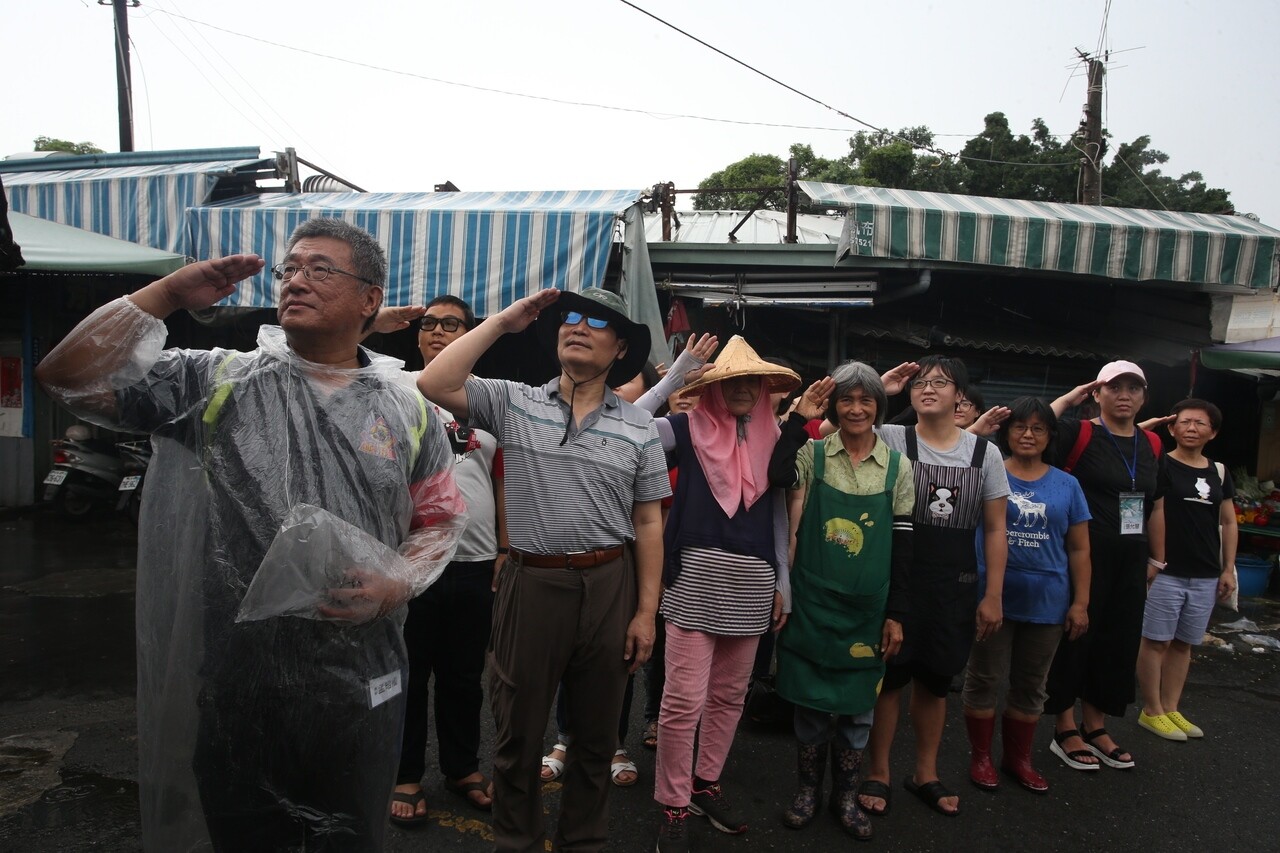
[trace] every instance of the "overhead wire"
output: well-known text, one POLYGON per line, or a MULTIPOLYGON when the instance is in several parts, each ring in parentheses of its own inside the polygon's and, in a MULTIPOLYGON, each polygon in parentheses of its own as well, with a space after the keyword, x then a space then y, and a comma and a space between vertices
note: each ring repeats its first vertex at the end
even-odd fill
MULTIPOLYGON (((234 30, 167 10, 155 9, 158 13, 185 20, 192 24, 273 47, 361 68, 464 89, 567 106, 591 108, 629 114, 641 115, 658 120, 682 119, 731 125, 828 132, 848 133, 850 128, 737 119, 685 113, 675 113, 594 102, 561 98, 468 83, 380 65, 279 42, 234 30)), ((951 153, 934 147, 921 145, 899 135, 867 123, 862 123, 871 129, 908 144, 917 149, 925 150, 948 159, 967 159, 1016 166, 1072 166, 1071 162, 1042 164, 1008 161, 990 160, 951 153)), ((936 133, 932 136, 972 137, 972 134, 948 134, 936 133)))
MULTIPOLYGON (((245 75, 240 72, 235 63, 229 62, 213 42, 208 39, 199 28, 192 26, 191 28, 213 52, 223 64, 232 71, 276 118, 281 125, 294 135, 297 140, 305 146, 311 157, 333 167, 334 161, 292 124, 253 84, 245 75)), ((176 0, 167 0, 180 15, 184 15, 176 0)), ((259 111, 255 110, 265 121, 272 122, 270 118, 259 111)), ((158 3, 162 0, 151 0, 158 3)))
MULTIPOLYGON (((129 41, 131 46, 132 54, 137 60, 142 79, 144 91, 144 100, 146 104, 148 127, 149 147, 154 149, 154 136, 153 117, 149 95, 149 88, 144 65, 141 58, 141 52, 131 35, 129 41)), ((134 114, 131 108, 131 115, 134 114)))
MULTIPOLYGON (((184 57, 217 95, 221 98, 238 114, 259 133, 276 144, 280 144, 270 129, 263 129, 251 116, 245 114, 234 101, 225 94, 222 90, 188 54, 169 35, 163 28, 156 26, 157 22, 150 20, 154 15, 144 15, 143 20, 152 24, 156 31, 169 42, 178 53, 184 57)), ((165 14, 170 14, 156 7, 153 11, 165 14)))
POLYGON ((738 58, 628 0, 618 0, 623 4, 756 74, 807 100, 858 124, 862 125, 897 141, 903 142, 918 150, 923 150, 945 159, 957 159, 1017 166, 1050 166, 1054 165, 1073 166, 1072 162, 1054 163, 1031 163, 985 159, 946 151, 936 147, 922 144, 892 132, 831 105, 801 90, 738 58))

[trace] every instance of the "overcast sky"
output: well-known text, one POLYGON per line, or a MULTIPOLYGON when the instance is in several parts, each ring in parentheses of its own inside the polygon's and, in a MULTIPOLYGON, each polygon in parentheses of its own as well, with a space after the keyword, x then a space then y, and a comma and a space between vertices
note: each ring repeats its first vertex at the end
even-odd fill
MULTIPOLYGON (((138 150, 256 145, 268 152, 288 147, 371 191, 412 191, 450 180, 464 190, 641 188, 669 180, 686 189, 730 162, 755 152, 785 156, 791 142, 809 143, 820 156, 840 156, 858 125, 734 63, 617 0, 551 0, 302 2, 147 0, 129 13, 134 68, 135 146, 138 150)), ((929 126, 951 152, 981 130, 984 114, 1003 110, 1017 133, 1041 116, 1055 134, 1069 134, 1079 122, 1086 84, 1074 50, 1112 50, 1103 123, 1117 142, 1148 134, 1170 158, 1167 175, 1198 169, 1210 185, 1228 189, 1237 209, 1280 227, 1280 87, 1280 2, 1119 0, 915 2, 708 0, 634 0, 640 6, 803 92, 879 127, 929 126)), ((0 155, 28 150, 38 134, 94 143, 110 152, 118 148, 111 10, 91 0, 1 0, 6 32, 0 105, 0 155)))

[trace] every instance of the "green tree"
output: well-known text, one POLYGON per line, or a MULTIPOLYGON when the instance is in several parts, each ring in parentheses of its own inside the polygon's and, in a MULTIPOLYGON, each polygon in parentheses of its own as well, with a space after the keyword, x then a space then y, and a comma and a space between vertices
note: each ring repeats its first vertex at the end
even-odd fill
MULTIPOLYGON (((1076 203, 1082 154, 1074 137, 1058 139, 1040 117, 1032 120, 1029 134, 1013 134, 1006 114, 996 111, 985 116, 983 131, 965 143, 958 157, 940 151, 927 126, 906 127, 894 133, 884 130, 858 132, 848 139, 849 154, 831 159, 816 156, 809 144, 792 144, 789 155, 797 161, 799 178, 835 183, 1065 203, 1076 203)), ((1160 167, 1168 161, 1168 155, 1150 147, 1150 137, 1141 135, 1134 142, 1120 145, 1110 163, 1103 166, 1102 179, 1105 205, 1215 213, 1233 212, 1227 190, 1209 187, 1199 172, 1188 172, 1176 178, 1164 175, 1160 167)), ((718 191, 695 199, 695 209, 748 209, 756 203, 759 193, 733 193, 735 187, 786 186, 786 161, 773 155, 753 154, 708 177, 699 187, 718 191)), ((785 195, 780 191, 771 195, 764 206, 773 209, 785 208, 785 195)), ((1104 136, 1103 160, 1108 153, 1104 136)), ((808 210, 802 199, 800 210, 808 210)))
POLYGON ((1102 168, 1103 204, 1108 205, 1208 213, 1234 213, 1228 190, 1208 187, 1201 173, 1194 171, 1185 173, 1177 178, 1166 176, 1159 167, 1170 159, 1164 152, 1150 148, 1150 136, 1143 135, 1131 143, 1120 145, 1111 163, 1102 168))
POLYGON ((34 141, 34 151, 38 152, 49 151, 54 151, 72 154, 95 154, 104 153, 104 150, 89 142, 76 143, 46 136, 39 136, 34 141))
MULTIPOLYGON (((761 206, 765 209, 786 209, 785 189, 787 177, 788 161, 774 155, 752 154, 710 175, 699 184, 699 189, 716 191, 699 194, 694 201, 694 210, 747 210, 753 207, 760 197, 760 192, 731 192, 735 188, 777 187, 777 191, 769 195, 761 206)), ((810 145, 796 143, 790 147, 789 156, 797 161, 797 173, 800 179, 848 184, 854 181, 858 175, 846 159, 829 159, 816 156, 810 145)))
MULTIPOLYGON (((760 192, 731 192, 733 188, 785 187, 787 164, 779 156, 755 153, 743 158, 710 175, 699 183, 699 189, 716 191, 697 194, 694 201, 694 210, 747 210, 754 206, 760 196, 760 192)), ((776 192, 762 205, 769 209, 785 208, 785 199, 782 192, 776 192)))

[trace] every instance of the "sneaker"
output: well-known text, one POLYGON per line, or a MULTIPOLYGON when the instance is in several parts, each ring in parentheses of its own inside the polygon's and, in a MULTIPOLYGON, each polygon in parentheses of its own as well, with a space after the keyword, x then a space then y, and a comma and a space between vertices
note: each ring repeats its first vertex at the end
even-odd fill
POLYGON ((719 783, 696 783, 688 809, 694 815, 705 816, 716 829, 729 834, 739 834, 748 830, 747 822, 736 815, 724 794, 719 783))
POLYGON ((1138 724, 1142 727, 1162 738, 1173 741, 1186 741, 1189 737, 1183 730, 1172 722, 1166 714, 1151 716, 1141 710, 1138 719, 1138 724))
POLYGON ((655 849, 658 853, 686 853, 690 850, 686 832, 686 826, 689 810, 685 808, 664 806, 660 817, 658 839, 655 849))
POLYGON ((1178 712, 1174 711, 1165 714, 1166 718, 1170 721, 1185 734, 1187 738, 1200 738, 1204 737, 1204 733, 1202 729, 1188 720, 1178 712))

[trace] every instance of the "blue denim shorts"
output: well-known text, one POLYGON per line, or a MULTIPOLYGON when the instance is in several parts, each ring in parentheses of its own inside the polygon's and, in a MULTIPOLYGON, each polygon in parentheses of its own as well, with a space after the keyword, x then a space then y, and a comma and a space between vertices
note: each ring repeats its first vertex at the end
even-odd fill
POLYGON ((1202 642, 1217 596, 1218 578, 1182 578, 1158 573, 1147 593, 1141 636, 1152 641, 1165 642, 1175 638, 1190 645, 1198 645, 1202 642))

